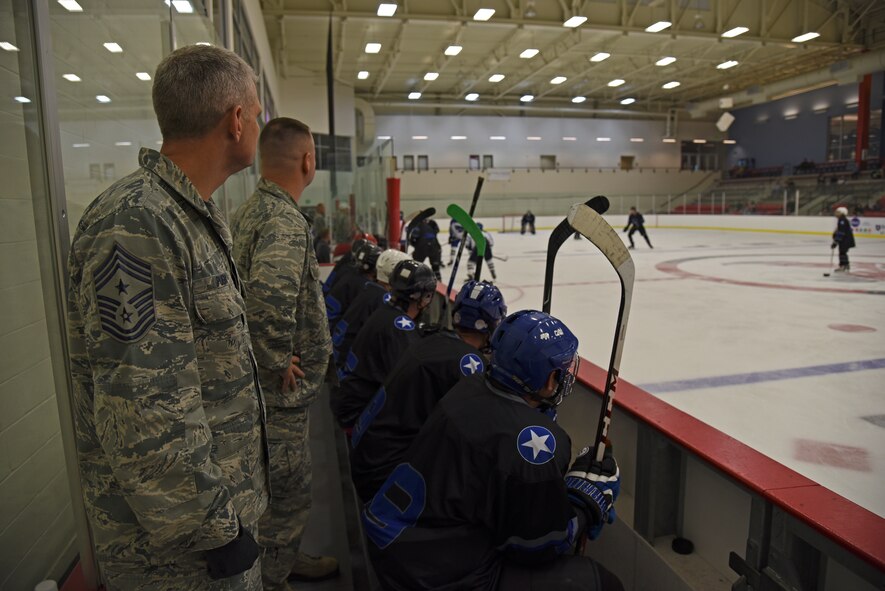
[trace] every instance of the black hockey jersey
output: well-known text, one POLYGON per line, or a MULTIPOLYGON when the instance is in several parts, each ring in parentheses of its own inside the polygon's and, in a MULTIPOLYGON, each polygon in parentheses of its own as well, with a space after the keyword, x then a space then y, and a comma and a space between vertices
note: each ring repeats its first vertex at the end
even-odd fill
POLYGON ((342 278, 351 273, 357 272, 357 269, 351 264, 352 258, 351 253, 349 252, 336 262, 332 270, 323 285, 322 289, 324 297, 328 295, 334 287, 342 278))
POLYGON ((479 350, 460 339, 455 332, 443 331, 424 338, 404 353, 382 388, 376 393, 355 424, 351 440, 352 450, 350 458, 352 479, 361 499, 366 502, 378 489, 396 465, 400 463, 409 446, 439 401, 462 377, 484 372, 486 362, 479 350))
POLYGON ((352 303, 362 290, 366 283, 371 280, 354 268, 355 272, 347 274, 338 281, 325 298, 326 308, 330 331, 334 328, 352 303))
POLYGON ((350 350, 347 354, 342 372, 339 372, 340 385, 338 389, 332 392, 331 401, 332 411, 341 427, 351 427, 372 397, 383 384, 389 374, 405 350, 420 339, 416 323, 401 309, 389 302, 378 308, 359 331, 350 350))
POLYGON ((332 330, 333 355, 335 360, 336 368, 340 369, 344 365, 347 353, 350 349, 357 334, 366 321, 377 308, 384 302, 389 300, 390 295, 380 284, 367 280, 359 294, 343 314, 341 318, 332 330))
POLYGON ((837 222, 837 227, 833 235, 833 241, 839 245, 840 245, 842 250, 847 250, 856 246, 856 245, 851 224, 847 217, 841 216, 837 222))
POLYGON ((578 535, 579 520, 567 497, 564 476, 570 460, 570 438, 556 423, 518 397, 491 387, 482 375, 463 378, 440 402, 407 453, 362 512, 363 523, 373 564, 384 589, 398 590, 431 589, 496 589, 503 559, 511 559, 523 564, 544 563, 569 550, 578 535))
POLYGON ((629 215, 627 225, 625 228, 625 231, 631 227, 632 225, 635 229, 639 230, 643 229, 644 225, 644 217, 639 212, 629 215))

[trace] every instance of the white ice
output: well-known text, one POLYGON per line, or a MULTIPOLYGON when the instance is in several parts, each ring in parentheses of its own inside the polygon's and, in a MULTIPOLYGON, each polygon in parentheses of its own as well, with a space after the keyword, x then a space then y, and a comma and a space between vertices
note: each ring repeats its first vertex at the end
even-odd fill
MULTIPOLYGON (((705 230, 680 230, 648 227, 653 250, 635 233, 636 282, 621 371, 622 378, 647 389, 660 398, 875 513, 885 515, 885 366, 865 370, 861 366, 840 374, 823 367, 820 375, 807 375, 809 371, 788 372, 791 378, 736 385, 709 384, 705 387, 662 392, 666 382, 885 359, 885 239, 857 238, 858 247, 850 251, 852 273, 822 276, 832 270, 828 236, 705 230), (847 468, 798 458, 802 440, 857 449, 844 452, 847 468), (833 329, 833 325, 866 327, 850 332, 833 329)), ((615 272, 590 242, 569 239, 558 256, 551 312, 565 321, 581 340, 581 355, 602 367, 608 366, 620 289, 615 272)), ((540 309, 548 229, 535 235, 495 234, 495 255, 507 255, 508 261, 495 260, 498 282, 511 312, 524 308, 540 309)), ((442 260, 449 259, 446 244, 442 260)))

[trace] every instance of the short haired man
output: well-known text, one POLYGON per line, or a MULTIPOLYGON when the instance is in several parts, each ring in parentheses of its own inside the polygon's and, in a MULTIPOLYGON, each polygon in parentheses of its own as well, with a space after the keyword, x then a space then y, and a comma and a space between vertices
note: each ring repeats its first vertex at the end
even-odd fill
POLYGON ((259 523, 259 539, 265 551, 262 561, 262 573, 266 590, 288 589, 288 578, 317 579, 337 574, 338 566, 334 558, 309 556, 300 552, 300 543, 311 505, 311 460, 308 437, 309 407, 319 393, 327 368, 331 344, 309 221, 298 206, 300 196, 316 175, 315 146, 309 127, 293 118, 276 118, 266 125, 259 139, 261 178, 254 193, 237 211, 232 222, 235 259, 246 284, 247 314, 258 366, 260 382, 267 401, 267 423, 270 457, 271 498, 269 507, 259 523))
POLYGON ((160 152, 145 148, 139 154, 139 168, 107 189, 85 211, 74 236, 69 262, 68 322, 78 458, 86 508, 105 585, 112 590, 260 590, 259 548, 252 536, 267 503, 267 474, 261 400, 242 296, 242 285, 232 259, 230 229, 210 196, 228 177, 253 162, 259 131, 257 120, 261 110, 252 69, 235 53, 212 46, 185 46, 162 60, 154 76, 153 103, 164 141, 160 152))

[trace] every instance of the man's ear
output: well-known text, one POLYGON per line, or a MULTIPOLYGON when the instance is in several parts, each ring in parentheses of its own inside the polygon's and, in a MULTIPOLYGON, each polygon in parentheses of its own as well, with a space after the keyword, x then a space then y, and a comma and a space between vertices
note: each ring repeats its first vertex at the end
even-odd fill
POLYGON ((227 119, 228 132, 233 139, 238 142, 242 136, 243 128, 243 108, 241 105, 237 105, 228 112, 227 119))

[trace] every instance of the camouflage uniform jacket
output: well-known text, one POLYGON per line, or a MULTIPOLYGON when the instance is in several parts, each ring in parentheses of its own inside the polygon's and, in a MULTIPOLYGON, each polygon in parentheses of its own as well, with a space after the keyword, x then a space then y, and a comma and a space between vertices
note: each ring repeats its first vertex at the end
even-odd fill
POLYGON ((277 184, 262 178, 253 194, 237 211, 232 220, 235 261, 243 276, 246 290, 247 314, 259 368, 259 377, 269 406, 294 408, 307 406, 316 398, 324 377, 331 352, 331 341, 309 223, 290 194, 277 184), (301 368, 305 375, 294 392, 282 392, 280 372, 289 367, 293 353, 301 358, 301 368))
POLYGON ((99 559, 105 569, 122 573, 163 572, 171 576, 205 567, 202 550, 222 546, 237 536, 238 520, 251 528, 266 508, 268 494, 263 426, 264 412, 238 279, 230 254, 231 236, 221 213, 212 201, 204 202, 182 170, 156 150, 142 149, 139 155, 140 168, 102 193, 84 212, 73 241, 69 262, 68 320, 78 455, 85 500, 99 559))

